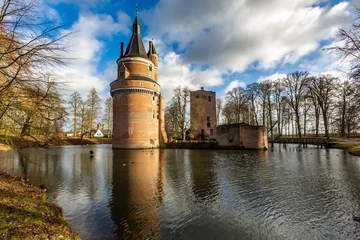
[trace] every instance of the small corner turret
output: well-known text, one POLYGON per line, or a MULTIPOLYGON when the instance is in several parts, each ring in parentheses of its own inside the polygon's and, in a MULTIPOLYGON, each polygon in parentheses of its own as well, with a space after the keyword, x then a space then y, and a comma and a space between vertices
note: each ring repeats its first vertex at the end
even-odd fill
POLYGON ((156 51, 155 47, 153 43, 153 41, 149 41, 149 50, 147 54, 148 58, 154 63, 154 65, 158 67, 158 55, 156 51))

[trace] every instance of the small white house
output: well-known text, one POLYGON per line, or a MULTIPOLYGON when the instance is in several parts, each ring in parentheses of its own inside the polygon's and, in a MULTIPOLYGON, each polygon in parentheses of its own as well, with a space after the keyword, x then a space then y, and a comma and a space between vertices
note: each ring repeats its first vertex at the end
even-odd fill
POLYGON ((100 138, 104 137, 104 134, 103 133, 99 128, 93 136, 96 137, 102 137, 100 138))

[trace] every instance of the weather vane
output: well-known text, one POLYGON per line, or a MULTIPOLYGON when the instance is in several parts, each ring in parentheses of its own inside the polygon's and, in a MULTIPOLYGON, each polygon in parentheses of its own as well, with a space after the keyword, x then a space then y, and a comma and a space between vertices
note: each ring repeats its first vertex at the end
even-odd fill
POLYGON ((138 4, 136 2, 136 15, 138 15, 138 4))

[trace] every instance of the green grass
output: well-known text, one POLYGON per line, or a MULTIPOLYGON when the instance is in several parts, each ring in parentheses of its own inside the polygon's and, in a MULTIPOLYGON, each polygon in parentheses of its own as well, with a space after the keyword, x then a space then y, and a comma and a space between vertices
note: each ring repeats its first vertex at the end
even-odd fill
POLYGON ((332 147, 346 150, 348 152, 353 155, 360 156, 360 142, 335 142, 330 146, 332 147))
POLYGON ((45 199, 45 195, 41 190, 22 181, 18 178, 0 171, 0 239, 80 239, 76 233, 72 232, 68 224, 62 216, 62 209, 54 203, 47 202, 45 199))

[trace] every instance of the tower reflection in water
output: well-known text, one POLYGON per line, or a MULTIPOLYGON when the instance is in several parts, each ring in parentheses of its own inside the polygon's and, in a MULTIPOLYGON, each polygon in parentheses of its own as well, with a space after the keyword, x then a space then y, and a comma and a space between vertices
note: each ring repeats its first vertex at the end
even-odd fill
POLYGON ((158 149, 152 150, 113 150, 113 196, 110 204, 111 214, 113 220, 117 226, 114 234, 121 239, 149 239, 158 238, 160 231, 160 208, 164 193, 165 180, 166 152, 158 149))

